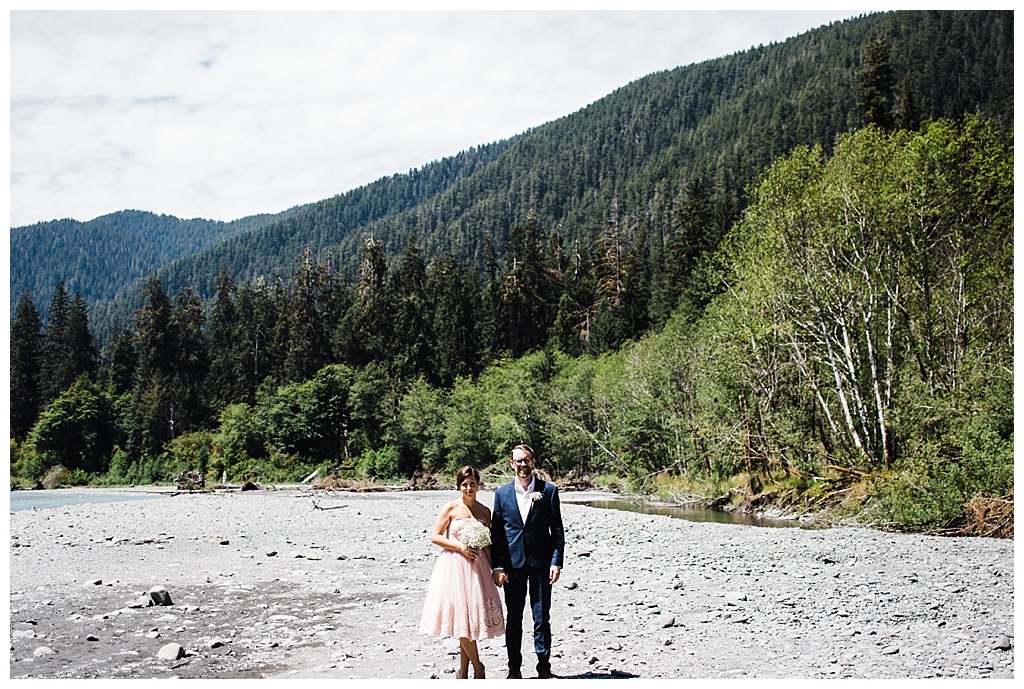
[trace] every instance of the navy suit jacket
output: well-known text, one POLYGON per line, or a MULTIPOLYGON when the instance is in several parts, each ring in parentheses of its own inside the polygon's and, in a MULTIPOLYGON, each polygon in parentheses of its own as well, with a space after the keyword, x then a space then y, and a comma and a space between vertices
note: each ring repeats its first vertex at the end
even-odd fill
POLYGON ((526 567, 546 570, 552 566, 562 567, 564 543, 564 535, 557 486, 535 476, 535 492, 541 493, 541 499, 533 502, 524 525, 520 514, 513 481, 501 486, 495 491, 492 509, 491 532, 491 547, 492 567, 508 570, 526 567))

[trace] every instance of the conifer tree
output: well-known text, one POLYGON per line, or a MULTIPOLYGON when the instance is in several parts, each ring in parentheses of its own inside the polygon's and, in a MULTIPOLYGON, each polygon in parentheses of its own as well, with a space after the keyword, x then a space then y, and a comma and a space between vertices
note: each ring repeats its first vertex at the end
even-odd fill
POLYGON ((209 371, 209 356, 203 304, 191 286, 187 285, 176 297, 171 319, 176 359, 173 371, 172 388, 175 404, 174 430, 177 435, 208 425, 205 385, 209 371))
POLYGON ((18 440, 24 440, 38 417, 41 401, 40 386, 40 352, 42 341, 42 323, 31 294, 26 289, 22 294, 17 306, 11 328, 10 375, 10 420, 12 437, 18 440))
POLYGON ((238 345, 246 328, 236 302, 237 290, 229 272, 226 268, 222 268, 217 279, 209 326, 209 340, 210 362, 209 384, 211 399, 217 407, 222 407, 227 404, 246 401, 246 360, 238 345))
POLYGON ((391 274, 388 284, 389 300, 394 307, 395 358, 393 363, 406 380, 411 380, 418 374, 429 374, 436 383, 430 362, 432 349, 426 292, 426 267, 416 244, 414 235, 410 234, 395 271, 391 274))
POLYGON ((42 399, 44 403, 51 401, 67 388, 74 379, 71 351, 66 337, 70 315, 70 298, 66 291, 63 279, 57 284, 48 309, 41 351, 41 385, 42 399))
POLYGON ((81 375, 94 376, 98 366, 99 354, 89 330, 87 306, 80 293, 76 292, 73 297, 69 296, 62 280, 57 286, 51 301, 43 337, 41 374, 43 401, 51 401, 64 391, 81 375))
POLYGON ((894 90, 896 82, 893 68, 890 62, 891 54, 889 43, 885 38, 880 38, 868 43, 863 49, 863 65, 858 75, 859 104, 865 123, 875 125, 886 131, 891 131, 893 127, 894 90))

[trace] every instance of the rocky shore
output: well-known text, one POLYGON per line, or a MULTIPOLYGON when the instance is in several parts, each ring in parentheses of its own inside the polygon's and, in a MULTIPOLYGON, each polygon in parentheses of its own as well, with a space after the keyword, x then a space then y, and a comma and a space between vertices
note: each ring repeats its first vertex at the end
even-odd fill
MULTIPOLYGON (((453 678, 457 643, 418 634, 422 597, 438 551, 426 536, 437 510, 456 492, 347 493, 284 489, 243 492, 221 491, 10 513, 10 677, 15 678, 453 678)), ((706 523, 587 506, 592 494, 563 492, 567 566, 553 594, 554 673, 565 678, 1014 678, 1014 543, 1006 540, 899 535, 852 528, 815 530, 706 523)), ((489 680, 504 678, 504 640, 480 642, 489 680)), ((479 498, 489 506, 493 494, 484 491, 479 498)))

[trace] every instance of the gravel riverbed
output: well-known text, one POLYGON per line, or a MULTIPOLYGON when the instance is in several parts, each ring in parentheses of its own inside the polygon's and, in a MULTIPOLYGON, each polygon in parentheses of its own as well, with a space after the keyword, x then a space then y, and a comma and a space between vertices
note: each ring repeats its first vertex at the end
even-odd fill
MULTIPOLYGON (((453 678, 458 643, 418 633, 423 594, 439 549, 429 542, 428 531, 441 504, 458 496, 455 492, 336 493, 293 489, 210 492, 10 513, 10 677, 15 678, 453 678)), ((563 678, 1014 678, 1014 543, 1006 540, 900 535, 850 527, 816 530, 707 523, 587 506, 596 494, 562 493, 566 540, 565 568, 552 596, 553 672, 563 678)), ((488 680, 505 678, 504 639, 479 642, 488 680)), ((533 673, 529 643, 524 645, 524 675, 533 673)), ((489 506, 494 493, 482 491, 479 499, 489 506)))

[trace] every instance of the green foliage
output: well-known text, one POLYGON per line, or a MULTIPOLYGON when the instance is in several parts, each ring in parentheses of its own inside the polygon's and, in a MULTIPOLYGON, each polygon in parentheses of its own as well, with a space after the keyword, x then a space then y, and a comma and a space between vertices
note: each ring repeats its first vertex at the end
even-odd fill
POLYGON ((398 446, 401 456, 400 464, 403 475, 410 476, 418 467, 430 472, 442 471, 446 466, 444 417, 445 397, 444 392, 430 385, 421 376, 408 387, 399 404, 397 429, 399 437, 398 446))
POLYGON ((462 466, 471 465, 478 467, 486 466, 492 463, 495 456, 491 452, 491 445, 486 407, 481 390, 469 378, 456 378, 455 385, 447 397, 447 403, 443 410, 443 418, 441 428, 443 432, 443 453, 446 458, 444 469, 446 473, 453 474, 462 466))
POLYGON ((261 459, 267 457, 266 438, 264 428, 249 405, 241 403, 226 406, 221 412, 219 429, 213 438, 213 446, 208 465, 210 473, 203 472, 211 479, 218 480, 228 470, 251 459, 261 459))
POLYGON ((80 379, 56 399, 42 415, 30 434, 28 441, 38 459, 39 466, 34 471, 45 470, 60 465, 70 470, 81 470, 88 473, 101 473, 106 471, 114 444, 115 422, 112 405, 109 397, 94 384, 86 379, 80 379))
POLYGON ((353 380, 352 371, 344 365, 333 364, 324 367, 310 380, 280 387, 276 392, 260 401, 256 413, 269 446, 281 455, 296 455, 317 462, 326 460, 340 463, 347 454, 347 435, 352 412, 350 396, 353 380))
POLYGON ((361 454, 359 465, 364 475, 375 480, 388 481, 400 479, 403 473, 400 466, 400 452, 394 445, 386 445, 378 449, 368 449, 361 454))
POLYGON ((166 451, 162 454, 160 459, 167 474, 163 480, 172 481, 183 471, 196 470, 203 476, 207 473, 214 444, 214 435, 208 431, 199 431, 177 437, 167 445, 166 451))

